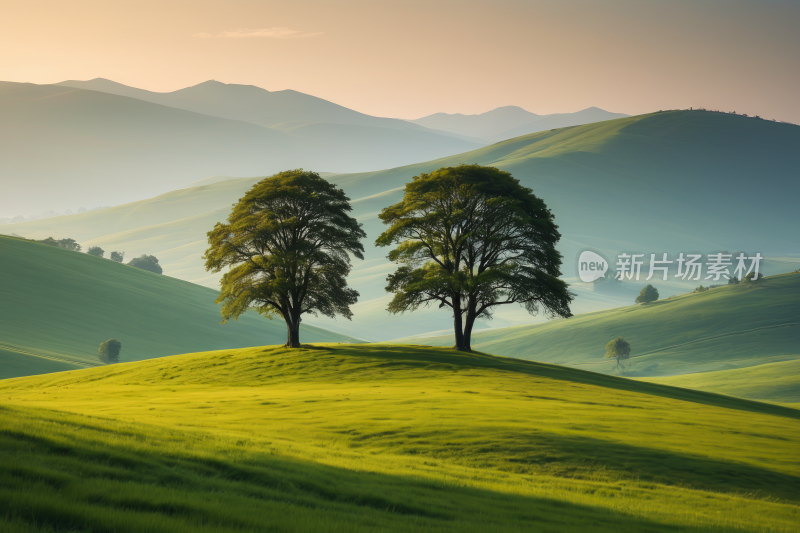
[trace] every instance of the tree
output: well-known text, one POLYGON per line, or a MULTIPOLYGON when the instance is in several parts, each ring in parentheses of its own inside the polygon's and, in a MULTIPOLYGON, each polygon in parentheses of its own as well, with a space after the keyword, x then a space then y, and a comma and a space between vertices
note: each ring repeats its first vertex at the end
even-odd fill
POLYGON ((112 338, 100 344, 98 352, 99 352, 99 359, 106 364, 111 364, 119 362, 119 356, 121 348, 121 343, 119 340, 112 338))
POLYGON ((81 251, 81 245, 77 243, 74 239, 69 238, 57 240, 51 237, 42 240, 36 241, 40 243, 73 251, 81 251))
POLYGON ((75 240, 70 238, 65 238, 67 239, 62 239, 58 241, 58 246, 68 250, 80 252, 82 248, 80 244, 78 244, 75 240))
POLYGON ((386 290, 395 294, 387 309, 392 313, 401 313, 432 304, 448 308, 453 313, 456 350, 471 351, 471 334, 476 318, 490 318, 495 306, 521 304, 533 315, 542 309, 547 316, 571 317, 569 305, 574 296, 559 277, 562 257, 555 247, 560 237, 553 215, 544 202, 509 174, 492 167, 462 165, 440 169, 430 174, 421 174, 406 185, 402 201, 384 209, 379 216, 390 227, 375 240, 378 246, 398 245, 387 256, 401 266, 388 276, 386 290))
POLYGON ((141 255, 140 257, 132 259, 128 264, 128 265, 161 275, 163 271, 156 257, 151 255, 141 255))
POLYGON ((304 313, 319 314, 333 318, 337 315, 352 319, 350 306, 357 301, 359 293, 347 286, 346 278, 351 269, 350 254, 363 260, 363 246, 360 242, 366 235, 357 221, 348 214, 352 209, 349 199, 342 190, 314 173, 299 169, 279 173, 257 183, 235 205, 226 223, 218 223, 208 235, 209 247, 204 256, 207 270, 214 272, 229 269, 221 279, 221 292, 216 302, 221 303, 224 322, 254 308, 265 317, 281 316, 287 324, 287 347, 300 347, 299 327, 304 313))
POLYGON ((746 285, 757 285, 761 283, 763 279, 763 276, 756 277, 756 272, 750 272, 743 278, 742 283, 746 285))
POLYGON ((122 263, 124 259, 125 252, 112 251, 110 255, 110 259, 115 262, 122 263))
POLYGON ((97 246, 94 246, 89 248, 86 253, 90 255, 102 258, 104 254, 105 253, 103 249, 97 246))
POLYGON ((645 304, 659 300, 659 293, 657 289, 649 284, 643 288, 635 300, 635 303, 640 303, 645 304))
POLYGON ((623 337, 618 337, 605 344, 606 351, 605 358, 612 358, 616 360, 618 370, 619 369, 621 361, 629 359, 631 351, 631 346, 623 337))

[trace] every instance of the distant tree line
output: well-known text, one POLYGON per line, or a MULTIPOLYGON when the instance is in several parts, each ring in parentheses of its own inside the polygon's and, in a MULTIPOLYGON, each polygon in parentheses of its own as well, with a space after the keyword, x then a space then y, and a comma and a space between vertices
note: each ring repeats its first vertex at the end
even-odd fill
MULTIPOLYGON (((129 261, 127 265, 158 274, 162 274, 163 270, 155 256, 144 254, 129 261)), ((73 239, 68 238, 57 240, 51 237, 45 239, 34 241, 40 243, 73 251, 81 252, 82 246, 73 239)), ((98 246, 92 246, 87 249, 86 253, 95 257, 104 258, 105 254, 105 250, 98 246)), ((112 251, 109 256, 109 259, 115 262, 122 263, 126 252, 112 251)))

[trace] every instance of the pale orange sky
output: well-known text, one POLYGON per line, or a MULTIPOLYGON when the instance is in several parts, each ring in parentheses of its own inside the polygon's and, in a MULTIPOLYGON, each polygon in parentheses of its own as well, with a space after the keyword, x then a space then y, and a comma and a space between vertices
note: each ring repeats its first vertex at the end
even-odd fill
POLYGON ((688 106, 737 111, 800 123, 800 2, 794 1, 492 1, 368 1, 136 0, 0 0, 0 80, 41 83, 102 77, 149 90, 170 91, 210 79, 256 85, 271 90, 296 89, 369 114, 414 119, 437 111, 478 113, 503 105, 518 105, 536 113, 571 112, 591 106, 632 114, 688 106))

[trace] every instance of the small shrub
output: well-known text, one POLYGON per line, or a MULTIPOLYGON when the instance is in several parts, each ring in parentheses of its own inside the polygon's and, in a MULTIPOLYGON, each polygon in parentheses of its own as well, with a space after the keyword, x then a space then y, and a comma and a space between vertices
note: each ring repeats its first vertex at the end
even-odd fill
POLYGON ((128 263, 128 265, 161 275, 163 271, 156 257, 151 255, 144 255, 133 259, 128 263))
POLYGON ((115 262, 122 263, 124 259, 125 252, 112 251, 110 255, 110 259, 115 262))
POLYGON ((100 258, 104 257, 104 251, 101 247, 97 246, 94 246, 89 248, 86 253, 93 256, 100 257, 100 258))
POLYGON ((646 304, 655 301, 659 300, 659 294, 657 288, 649 284, 643 288, 640 293, 636 298, 635 303, 639 303, 646 304))
POLYGON ((100 344, 98 352, 99 359, 104 363, 109 364, 113 364, 118 362, 121 349, 121 343, 119 340, 112 338, 100 344))

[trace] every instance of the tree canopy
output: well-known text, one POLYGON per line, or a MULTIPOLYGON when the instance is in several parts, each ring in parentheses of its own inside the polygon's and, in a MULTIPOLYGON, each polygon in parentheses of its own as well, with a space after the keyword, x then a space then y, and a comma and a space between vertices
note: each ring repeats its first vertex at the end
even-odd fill
POLYGON ((125 252, 112 251, 110 254, 110 258, 111 260, 119 263, 123 262, 124 258, 125 252))
POLYGON ((521 304, 532 314, 542 311, 549 316, 571 317, 569 305, 573 297, 566 283, 559 279, 562 257, 555 247, 560 237, 553 215, 544 202, 509 174, 492 167, 462 165, 440 169, 428 174, 421 174, 406 185, 402 201, 383 210, 379 216, 388 227, 375 242, 379 246, 397 245, 387 257, 401 266, 388 277, 386 290, 395 294, 387 309, 393 313, 402 313, 433 304, 451 311, 454 317, 455 347, 460 350, 471 350, 471 334, 476 318, 489 318, 498 305, 521 304))
POLYGON ((660 296, 658 291, 653 285, 649 284, 647 286, 643 287, 639 294, 635 299, 635 303, 640 303, 644 304, 656 301, 658 300, 660 296))
POLYGON ((629 358, 631 351, 631 346, 623 337, 617 337, 607 343, 605 347, 606 351, 605 357, 615 359, 617 364, 618 369, 620 366, 620 362, 629 358))
POLYGON ((300 169, 282 172, 258 182, 234 207, 226 223, 218 223, 208 235, 209 247, 204 256, 207 270, 217 272, 227 269, 221 280, 221 292, 216 301, 222 304, 223 320, 235 319, 251 307, 267 317, 281 316, 287 324, 287 346, 299 347, 299 326, 304 314, 352 317, 351 307, 358 299, 358 292, 347 286, 346 278, 351 268, 350 254, 363 260, 363 246, 360 242, 366 235, 357 221, 348 214, 353 209, 344 191, 312 172, 300 169))
POLYGON ((142 255, 131 260, 128 264, 130 266, 158 274, 162 274, 163 270, 159 264, 159 260, 153 255, 142 255))
POLYGON ((52 246, 66 249, 72 251, 81 251, 81 245, 77 243, 74 239, 68 238, 57 240, 52 237, 47 238, 42 240, 36 241, 44 244, 52 246))
POLYGON ((97 246, 93 246, 88 249, 86 253, 90 255, 102 258, 103 257, 105 252, 101 247, 97 246))
POLYGON ((99 359, 106 364, 111 364, 119 362, 119 356, 121 349, 121 343, 119 340, 112 338, 100 344, 98 352, 99 359))

